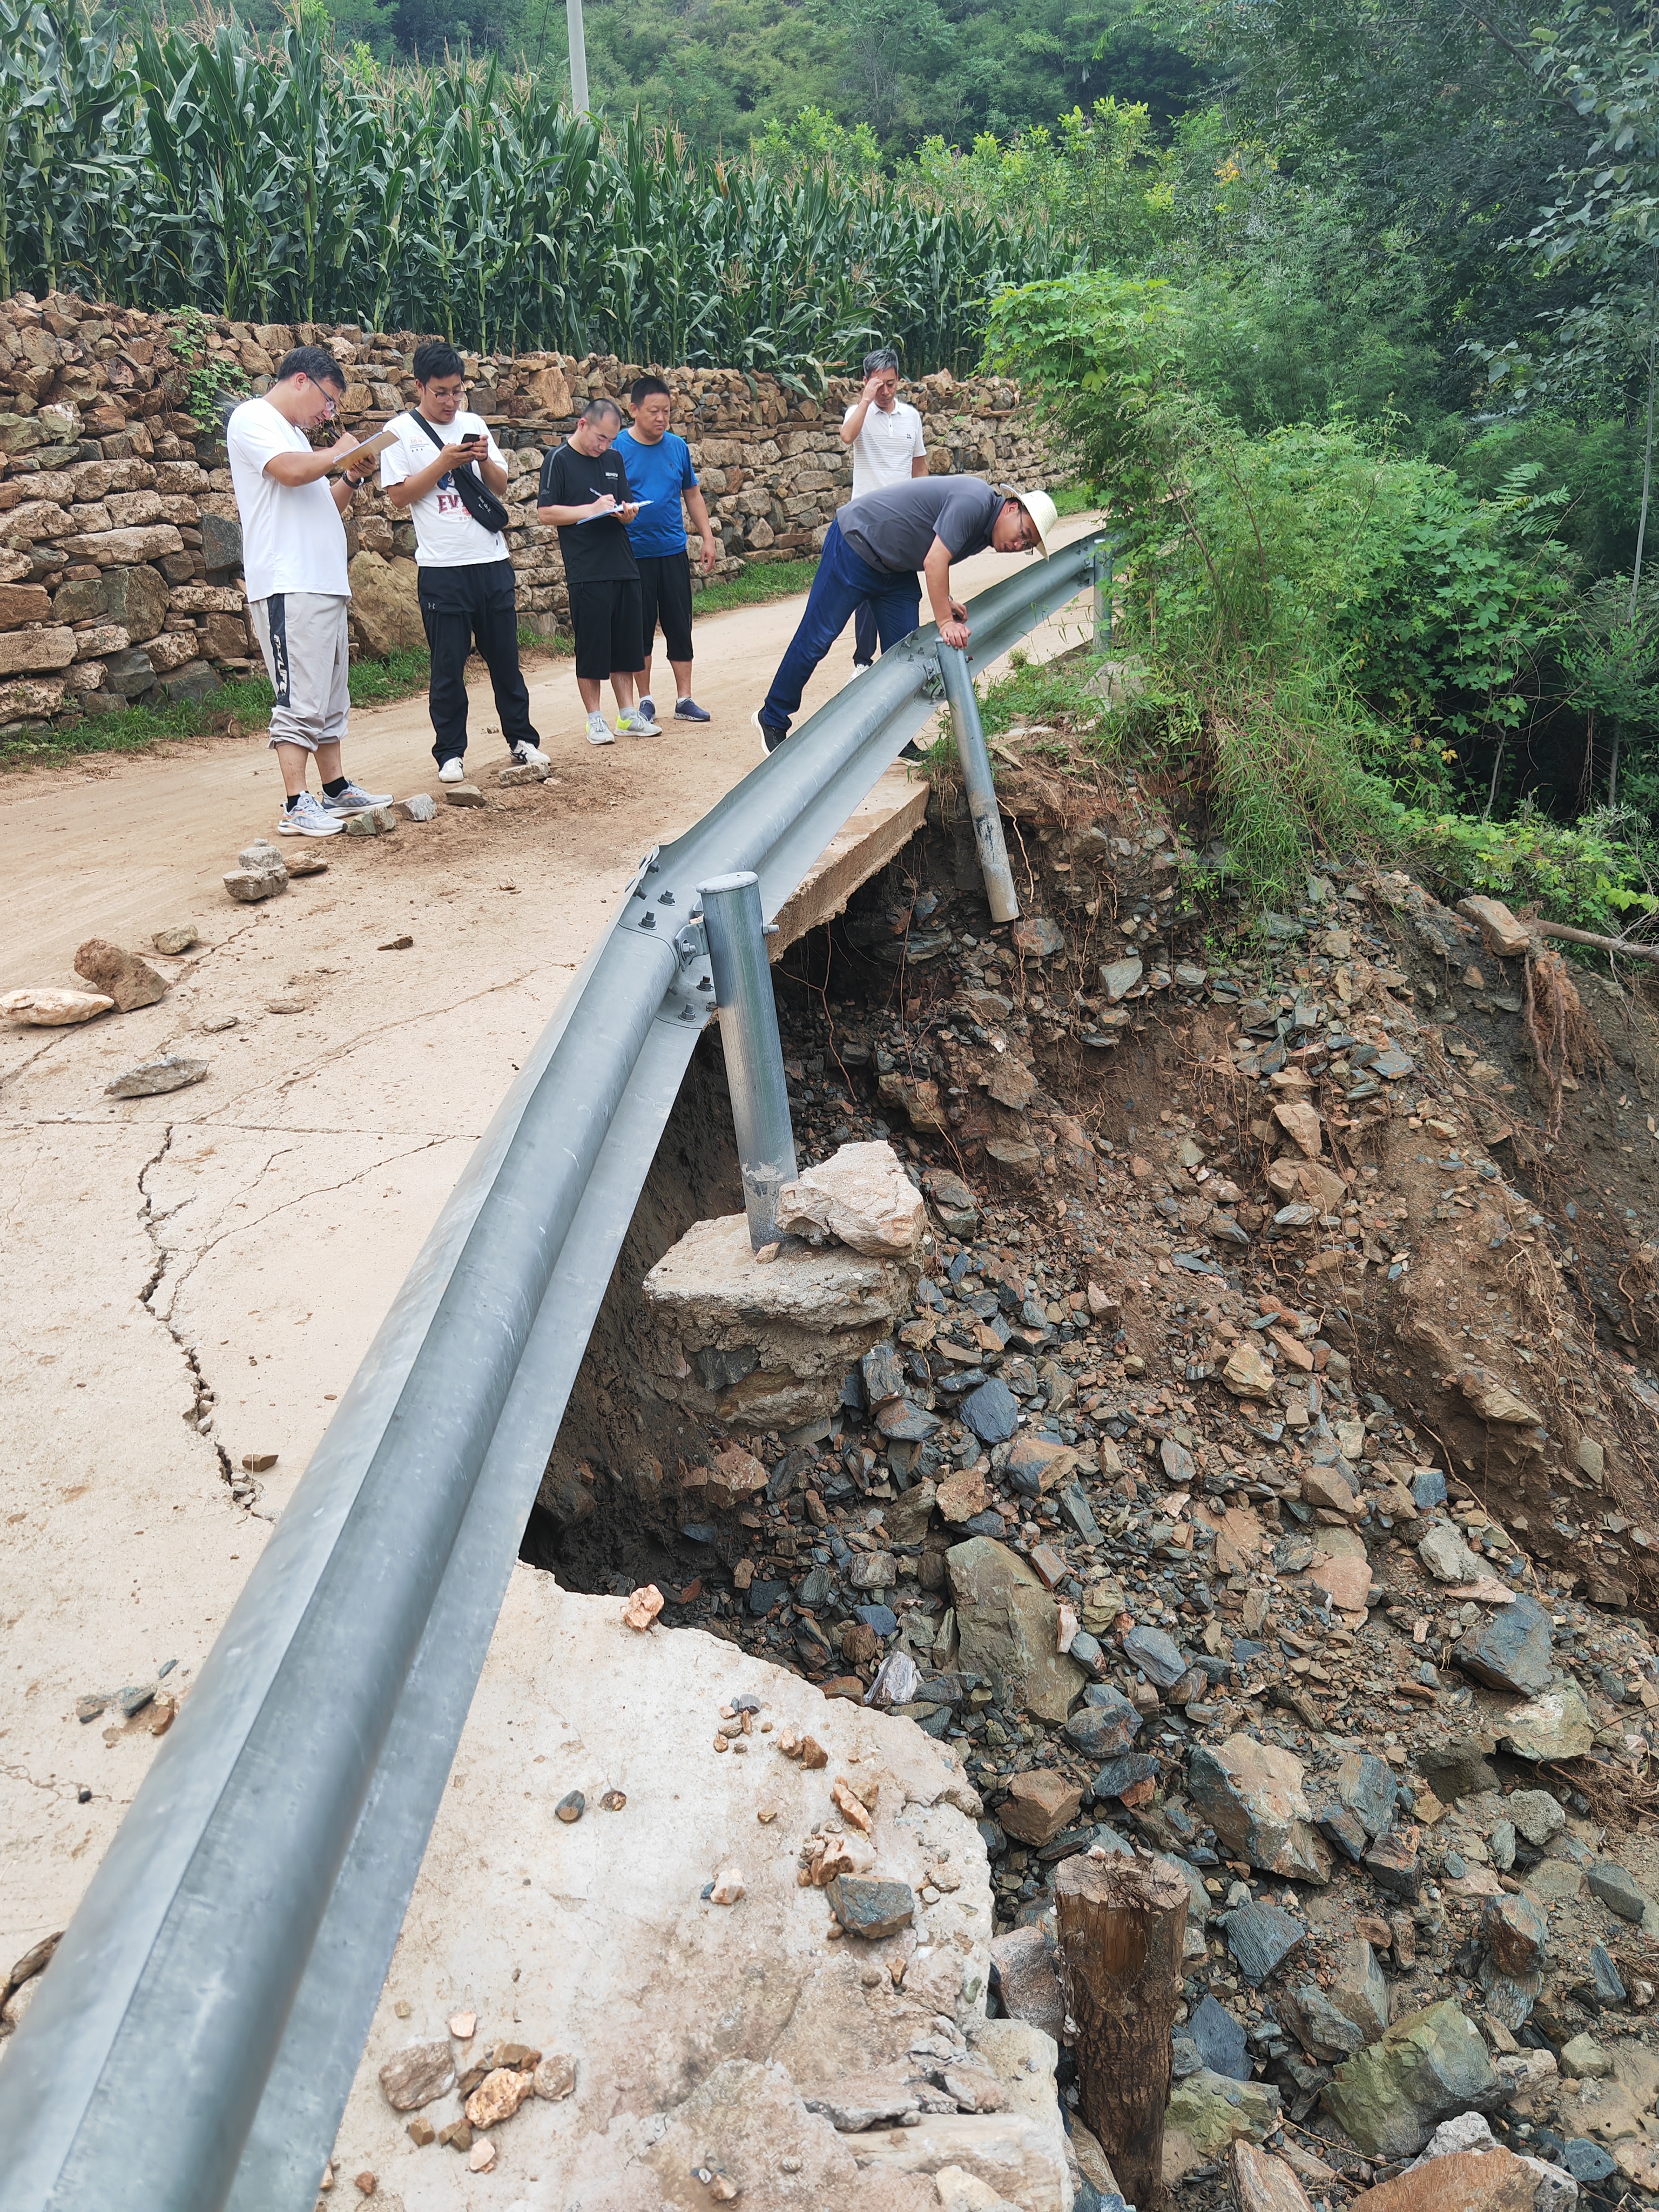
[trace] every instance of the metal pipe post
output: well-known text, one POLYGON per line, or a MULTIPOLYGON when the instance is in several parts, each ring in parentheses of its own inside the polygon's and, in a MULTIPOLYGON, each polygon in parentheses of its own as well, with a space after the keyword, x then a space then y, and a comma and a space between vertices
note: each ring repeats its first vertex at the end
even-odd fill
POLYGON ((581 116, 588 111, 589 91, 586 54, 582 0, 567 0, 568 29, 571 90, 572 115, 581 116))
POLYGON ((967 791, 980 863, 993 918, 998 924, 1018 919, 1020 909, 1012 879, 971 670, 966 655, 959 649, 940 644, 939 656, 967 791))
POLYGON ((1095 547, 1091 562, 1094 638, 1097 650, 1103 652, 1110 648, 1112 639, 1113 574, 1115 546, 1113 541, 1106 538, 1095 547))
POLYGON ((757 1251, 776 1240, 779 1193, 796 1175, 796 1157, 757 876, 746 871, 709 879, 699 884, 716 1005, 720 1018, 751 1244, 757 1251))

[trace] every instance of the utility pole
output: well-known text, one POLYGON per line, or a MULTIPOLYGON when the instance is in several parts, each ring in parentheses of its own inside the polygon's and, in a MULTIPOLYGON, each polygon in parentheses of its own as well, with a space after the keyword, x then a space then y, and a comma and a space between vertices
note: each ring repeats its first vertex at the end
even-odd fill
POLYGON ((567 0, 567 6, 572 112, 576 115, 585 114, 588 110, 589 98, 582 5, 582 0, 567 0))

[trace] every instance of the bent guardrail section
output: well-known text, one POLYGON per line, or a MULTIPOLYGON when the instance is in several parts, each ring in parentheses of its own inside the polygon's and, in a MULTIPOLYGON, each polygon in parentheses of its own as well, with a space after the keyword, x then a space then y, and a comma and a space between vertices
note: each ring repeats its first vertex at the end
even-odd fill
MULTIPOLYGON (((605 1290, 712 997, 694 887, 705 877, 753 869, 770 917, 933 708, 938 635, 930 624, 842 691, 678 841, 650 854, 485 1134, 388 1314, 107 1852, 0 2068, 0 2205, 5 2212, 74 2212, 125 2204, 183 2212, 308 2212, 334 2139, 533 1498, 605 1290)), ((1090 581, 1103 534, 1096 532, 974 600, 970 665, 983 667, 1090 581)))

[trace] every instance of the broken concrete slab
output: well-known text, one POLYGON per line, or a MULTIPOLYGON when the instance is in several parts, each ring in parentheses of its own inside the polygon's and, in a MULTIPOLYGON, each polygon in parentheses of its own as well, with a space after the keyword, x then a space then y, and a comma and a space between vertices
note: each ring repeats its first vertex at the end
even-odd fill
POLYGON ((768 1264, 756 1260, 745 1215, 696 1223, 644 1278, 645 1297, 661 1328, 654 1355, 643 1379, 657 1396, 739 1430, 795 1427, 828 1413, 837 1405, 844 1376, 908 1309, 915 1281, 915 1267, 869 1256, 842 1245, 786 1247, 768 1264))

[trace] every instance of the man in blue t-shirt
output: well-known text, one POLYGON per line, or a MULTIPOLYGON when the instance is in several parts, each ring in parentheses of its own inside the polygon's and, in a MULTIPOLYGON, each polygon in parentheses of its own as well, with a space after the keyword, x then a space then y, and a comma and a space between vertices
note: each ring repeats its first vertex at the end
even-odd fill
POLYGON ((692 599, 683 503, 702 539, 702 568, 706 576, 714 568, 720 549, 684 439, 668 429, 672 403, 669 387, 661 378, 647 374, 635 380, 629 393, 634 421, 614 441, 640 510, 629 526, 629 535, 641 580, 644 662, 638 678, 641 712, 654 720, 650 672, 656 630, 659 622, 677 685, 676 720, 702 723, 712 719, 692 698, 692 599))

